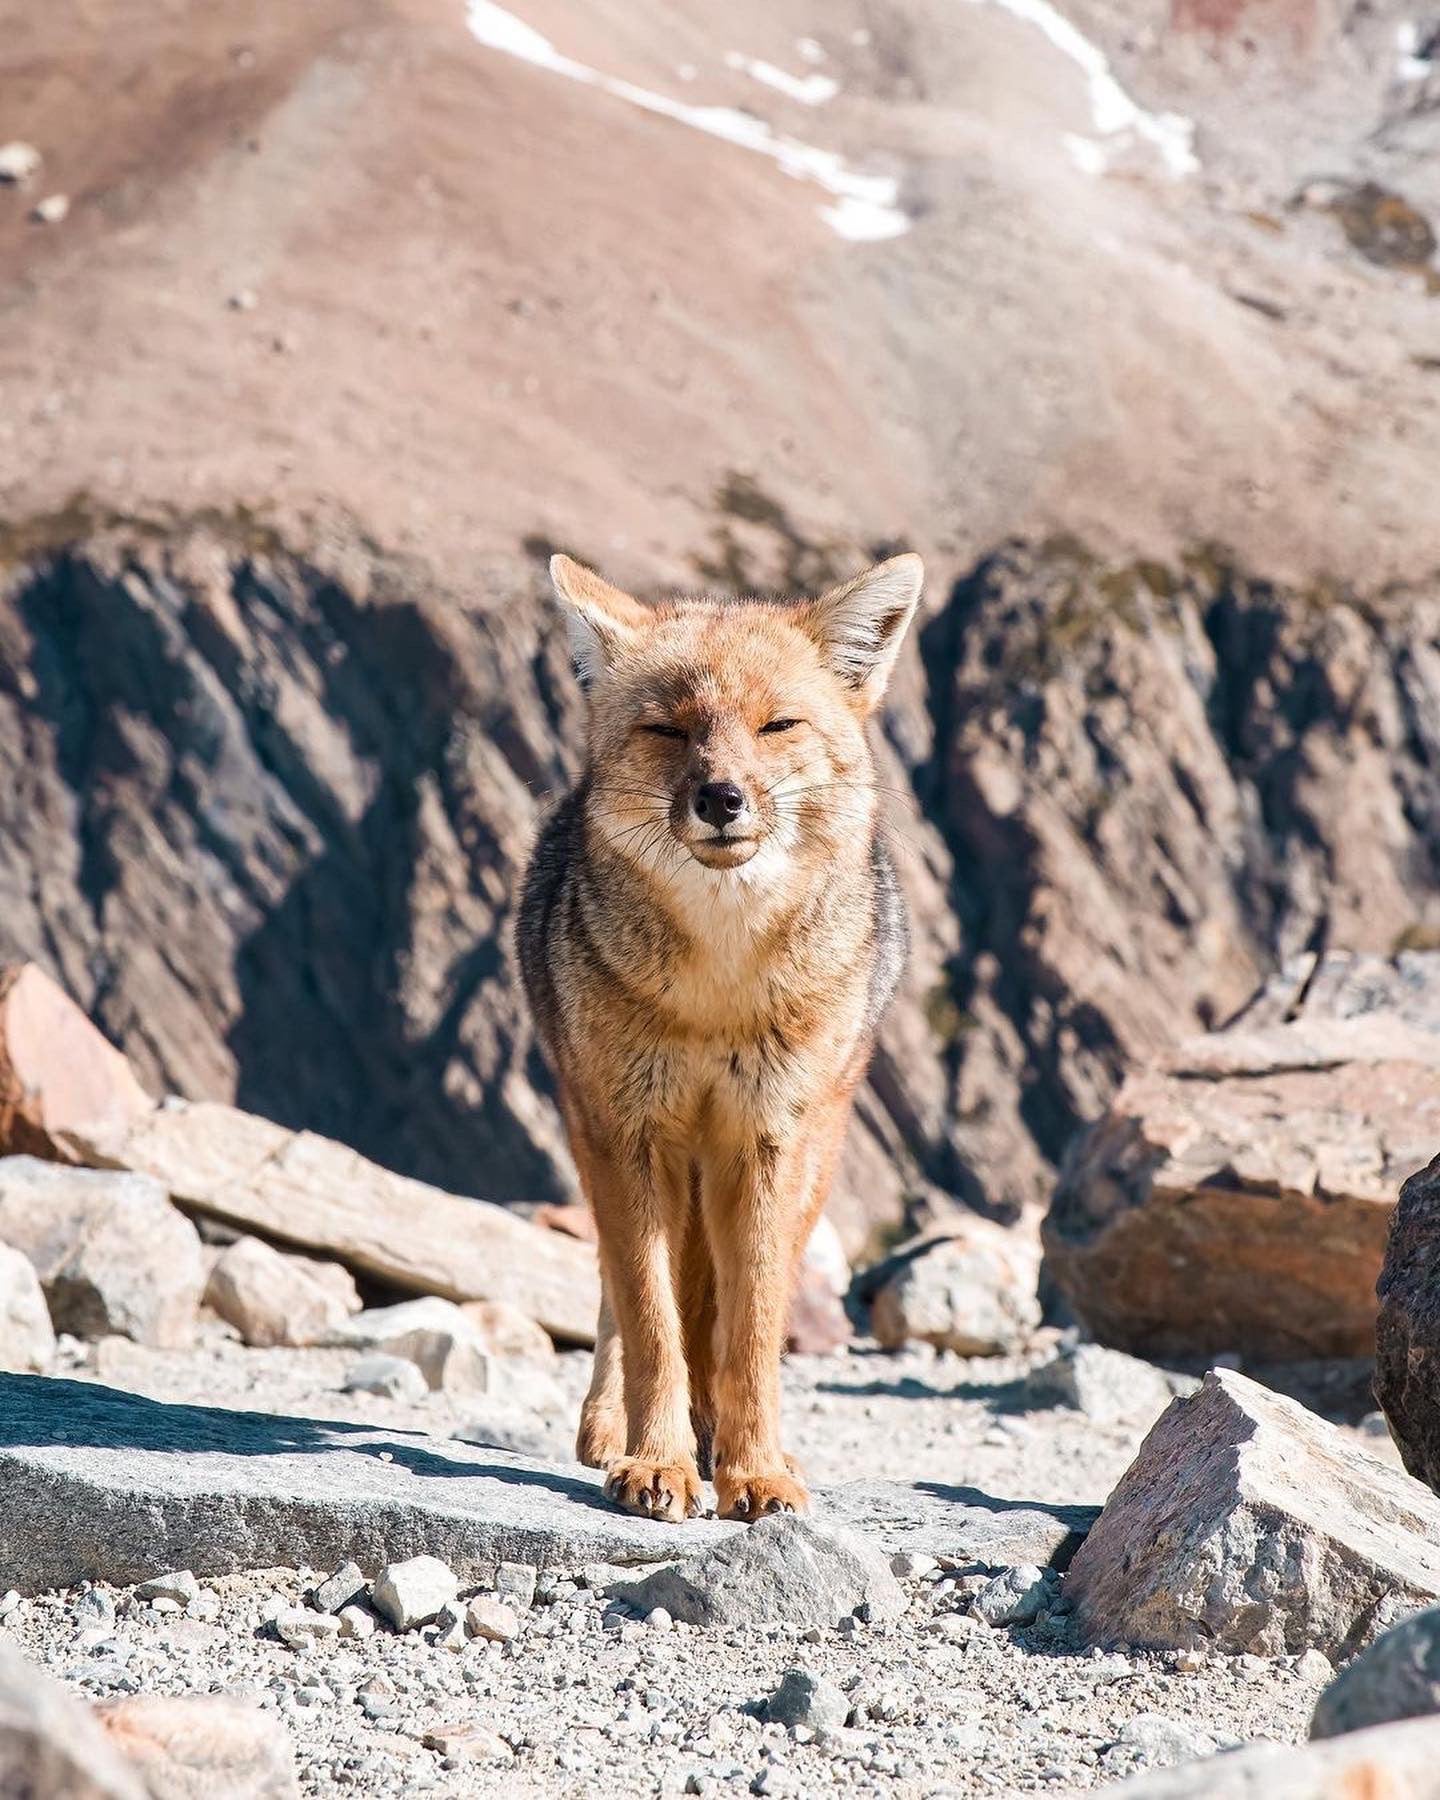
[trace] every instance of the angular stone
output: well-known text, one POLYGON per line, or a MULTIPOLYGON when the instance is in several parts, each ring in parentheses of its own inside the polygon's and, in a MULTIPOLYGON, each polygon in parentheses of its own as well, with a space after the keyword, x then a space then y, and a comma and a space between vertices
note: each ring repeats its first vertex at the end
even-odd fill
POLYGON ((25 1154, 72 1160, 63 1140, 70 1130, 114 1131, 151 1112, 154 1103, 141 1087, 125 1057, 109 1043, 44 971, 34 964, 13 964, 0 968, 0 1154, 25 1154))
POLYGON ((145 1782, 112 1745, 88 1709, 73 1699, 66 1689, 0 1641, 0 1795, 37 1800, 148 1800, 145 1782))
POLYGON ((366 1393, 393 1400, 413 1404, 423 1400, 430 1391, 429 1385, 420 1369, 407 1358, 381 1353, 375 1353, 359 1358, 347 1371, 342 1383, 342 1393, 366 1393))
POLYGON ((1440 1606, 1424 1609, 1386 1631, 1343 1669, 1318 1698, 1311 1724, 1311 1738, 1326 1738, 1402 1719, 1440 1714, 1440 1606))
POLYGON ((135 1598, 148 1602, 160 1600, 170 1601, 181 1607, 187 1606, 199 1596, 201 1590, 195 1575, 189 1568, 163 1573, 140 1582, 135 1589, 135 1598))
MULTIPOLYGON (((743 1525, 701 1519, 670 1528, 627 1516, 602 1499, 599 1474, 399 1430, 170 1404, 86 1382, 0 1374, 0 1565, 7 1581, 29 1593, 101 1579, 122 1585, 151 1576, 158 1564, 191 1568, 204 1576, 279 1565, 333 1568, 350 1559, 367 1568, 425 1553, 441 1555, 467 1582, 489 1582, 501 1560, 572 1572, 596 1563, 652 1564, 745 1536, 743 1525)), ((968 1489, 875 1481, 816 1491, 817 1521, 862 1531, 885 1548, 992 1565, 1067 1559, 1094 1509, 1026 1506, 968 1489)))
POLYGON ((273 1622, 278 1637, 292 1650, 305 1651, 330 1644, 340 1635, 340 1621, 336 1615, 326 1612, 318 1612, 303 1608, 285 1608, 276 1615, 273 1622))
POLYGON ((1335 1661, 1355 1653, 1404 1612, 1440 1596, 1440 1500, 1403 1473, 1366 1455, 1336 1428, 1292 1402, 1231 1371, 1212 1371, 1195 1397, 1175 1402, 1153 1427, 1072 1563, 1064 1585, 1080 1630, 1090 1641, 1274 1655, 1318 1649, 1335 1661))
POLYGON ((40 1282, 31 1261, 20 1251, 0 1242, 0 1370, 24 1373, 42 1373, 48 1369, 55 1354, 56 1340, 40 1282))
POLYGON ((97 1715, 110 1740, 140 1772, 151 1800, 283 1800, 300 1800, 289 1737, 273 1714, 217 1696, 136 1695, 101 1707, 97 1715))
POLYGON ((0 1240, 24 1252, 36 1268, 55 1329, 92 1339, 112 1332, 159 1348, 184 1348, 192 1342, 205 1273, 199 1238, 193 1226, 170 1204, 162 1187, 144 1177, 71 1168, 23 1156, 0 1159, 0 1240))
POLYGON ((1090 1342, 1065 1347, 1053 1360, 1033 1370, 1023 1382, 1027 1399, 1043 1405, 1062 1405, 1076 1409, 1099 1424, 1152 1423, 1177 1395, 1193 1393, 1200 1384, 1194 1378, 1173 1374, 1140 1359, 1090 1342))
POLYGON ((461 1764, 481 1762, 509 1762, 513 1756, 511 1746, 494 1731, 472 1722, 463 1722, 453 1725, 440 1726, 426 1732, 421 1740, 425 1745, 447 1760, 461 1764))
POLYGON ((1038 1287, 1039 1257, 1033 1242, 1021 1230, 1006 1230, 980 1218, 947 1221, 944 1230, 896 1251, 881 1268, 861 1278, 867 1288, 875 1288, 871 1311, 871 1333, 888 1349, 920 1341, 970 1356, 1004 1355, 1023 1348, 1041 1321, 1038 1287))
POLYGON ((459 1582, 453 1570, 436 1556, 426 1554, 387 1564, 376 1577, 371 1594, 372 1606, 398 1630, 411 1630, 429 1622, 458 1594, 459 1582))
POLYGON ((1074 1143, 1042 1229, 1047 1272, 1094 1337, 1117 1348, 1160 1358, 1232 1351, 1263 1360, 1370 1355, 1375 1344, 1376 1288, 1397 1188, 1433 1154, 1440 1132, 1440 957, 1406 957, 1403 970, 1382 957, 1327 958, 1302 990, 1284 976, 1285 1007, 1266 992, 1228 1029, 1190 1042, 1126 1081, 1103 1118, 1074 1143))
POLYGON ((79 1160, 146 1173, 161 1182, 178 1204, 298 1248, 318 1251, 400 1287, 461 1299, 504 1299, 566 1342, 593 1343, 599 1295, 595 1249, 560 1232, 543 1230, 500 1206, 459 1197, 379 1167, 343 1145, 310 1133, 294 1132, 228 1106, 172 1100, 141 1118, 109 1127, 67 1131, 63 1141, 79 1160))
POLYGON ((972 1612, 991 1627, 1024 1626, 1033 1623, 1042 1611, 1055 1597, 1054 1577, 1036 1565, 1020 1565, 995 1575, 976 1595, 972 1602, 972 1612))
POLYGON ((802 1727, 814 1731, 835 1731, 845 1727, 851 1708, 850 1699, 835 1683, 807 1669, 797 1667, 787 1670, 765 1704, 765 1716, 772 1722, 789 1727, 802 1727))
POLYGON ((369 1584, 357 1563, 348 1561, 315 1588, 313 1597, 315 1606, 321 1611, 338 1614, 347 1606, 363 1597, 369 1584))
POLYGON ((1148 1774, 1097 1791, 1096 1800, 1217 1800, 1440 1800, 1440 1720, 1430 1719, 1372 1729, 1298 1748, 1285 1745, 1263 1744, 1148 1774))
POLYGON ((538 1570, 531 1564, 511 1562, 503 1562, 498 1565, 495 1575, 494 1586, 496 1594, 520 1610, 528 1610, 534 1603, 538 1577, 538 1570))
POLYGON ((709 1629, 722 1630, 769 1624, 832 1626, 865 1606, 871 1619, 898 1618, 907 1602, 881 1549, 856 1533, 795 1515, 764 1517, 740 1536, 680 1563, 658 1569, 637 1582, 618 1584, 610 1591, 645 1614, 661 1607, 675 1620, 709 1629))
POLYGON ((471 1600, 465 1614, 466 1628, 470 1636, 501 1643, 512 1642, 518 1635, 521 1626, 515 1610, 496 1595, 481 1595, 471 1600))
POLYGON ((1379 1306, 1376 1349, 1375 1394, 1408 1471, 1440 1493, 1440 1156, 1404 1183, 1390 1231, 1378 1286, 1379 1306))
MULTIPOLYGON (((343 1287, 330 1276, 317 1275, 318 1265, 310 1259, 283 1254, 257 1238, 245 1236, 223 1250, 212 1267, 204 1294, 204 1302, 238 1331, 245 1344, 262 1347, 282 1345, 301 1346, 319 1343, 354 1310, 343 1287)), ((352 1277, 337 1265, 331 1265, 347 1285, 358 1306, 352 1277)))

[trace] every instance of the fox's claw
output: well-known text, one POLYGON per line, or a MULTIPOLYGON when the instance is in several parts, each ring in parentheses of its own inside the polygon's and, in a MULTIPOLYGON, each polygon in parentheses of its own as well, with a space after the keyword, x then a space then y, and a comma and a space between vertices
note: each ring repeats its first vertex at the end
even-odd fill
POLYGON ((624 1510, 642 1516, 677 1523, 698 1515, 702 1509, 700 1478, 693 1462, 659 1463, 635 1457, 622 1457, 611 1465, 604 1489, 607 1496, 624 1510))
POLYGON ((809 1507, 809 1494, 803 1482, 786 1473, 773 1473, 750 1475, 734 1474, 721 1470, 715 1476, 719 1516, 751 1523, 762 1517, 779 1513, 805 1513, 809 1507))

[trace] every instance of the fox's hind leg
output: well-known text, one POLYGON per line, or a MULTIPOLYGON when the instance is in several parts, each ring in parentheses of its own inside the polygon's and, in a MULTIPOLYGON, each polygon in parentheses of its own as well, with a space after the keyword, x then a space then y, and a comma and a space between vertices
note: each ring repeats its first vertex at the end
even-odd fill
POLYGON ((582 1404, 576 1446, 576 1457, 584 1466, 607 1469, 625 1453, 626 1431, 622 1343, 603 1282, 591 1384, 582 1404))

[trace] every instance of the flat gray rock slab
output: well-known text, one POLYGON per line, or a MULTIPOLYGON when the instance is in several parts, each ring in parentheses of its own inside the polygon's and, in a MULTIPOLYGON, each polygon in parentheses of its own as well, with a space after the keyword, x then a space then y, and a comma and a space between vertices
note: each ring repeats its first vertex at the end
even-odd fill
MULTIPOLYGON (((691 1555, 747 1528, 706 1519, 672 1526, 622 1515, 603 1498, 598 1473, 403 1431, 158 1402, 94 1384, 22 1375, 0 1375, 0 1584, 29 1594, 97 1578, 124 1585, 182 1566, 200 1575, 305 1564, 332 1569, 351 1559, 367 1571, 423 1553, 440 1556, 465 1580, 487 1577, 501 1559, 565 1571, 603 1562, 632 1567, 691 1555)), ((995 1564, 1065 1559, 1094 1514, 1090 1509, 1029 1506, 934 1484, 866 1483, 819 1492, 816 1517, 867 1534, 887 1551, 909 1550, 995 1564)))

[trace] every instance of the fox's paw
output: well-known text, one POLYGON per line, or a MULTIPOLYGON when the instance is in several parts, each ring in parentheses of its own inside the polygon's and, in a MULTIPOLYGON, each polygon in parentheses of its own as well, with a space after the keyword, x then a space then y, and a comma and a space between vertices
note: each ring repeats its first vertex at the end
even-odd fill
POLYGON ((623 1412, 583 1406, 576 1441, 576 1458, 583 1466, 600 1469, 608 1469, 624 1457, 626 1441, 626 1424, 623 1412))
POLYGON ((698 1515, 702 1509, 701 1485, 697 1467, 688 1459, 667 1464, 636 1457, 622 1456, 611 1464, 605 1486, 606 1495, 626 1512, 677 1523, 698 1515))
POLYGON ((764 1516, 782 1513, 805 1513, 809 1507, 809 1493, 790 1458, 786 1458, 791 1472, 776 1471, 755 1473, 718 1470, 714 1476, 720 1517, 751 1523, 764 1516))

